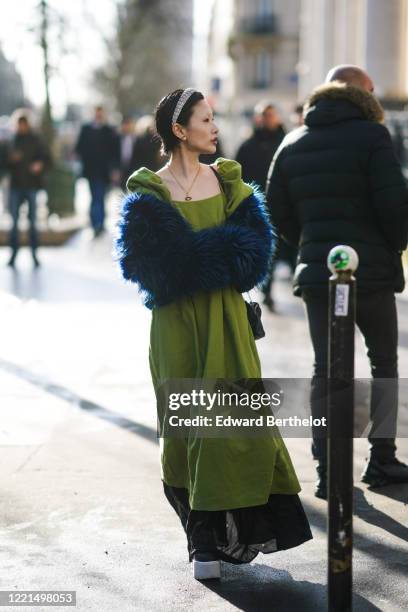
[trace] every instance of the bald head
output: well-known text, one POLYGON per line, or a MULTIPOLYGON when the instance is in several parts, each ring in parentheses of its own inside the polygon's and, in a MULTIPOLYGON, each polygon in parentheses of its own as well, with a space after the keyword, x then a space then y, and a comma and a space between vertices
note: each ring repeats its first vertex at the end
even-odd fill
POLYGON ((374 85, 367 73, 358 67, 353 65, 340 65, 331 69, 328 73, 325 80, 326 83, 338 81, 363 89, 372 93, 374 90, 374 85))

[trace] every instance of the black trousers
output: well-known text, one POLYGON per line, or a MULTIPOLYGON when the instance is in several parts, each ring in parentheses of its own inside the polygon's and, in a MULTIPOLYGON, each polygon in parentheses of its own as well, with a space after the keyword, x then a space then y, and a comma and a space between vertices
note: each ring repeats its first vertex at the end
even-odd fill
MULTIPOLYGON (((356 308, 356 323, 364 338, 370 363, 372 376, 370 414, 372 425, 368 436, 371 457, 381 462, 387 462, 395 456, 396 449, 395 442, 398 405, 398 359, 397 355, 398 333, 397 314, 395 296, 391 289, 379 292, 357 295, 356 308)), ((327 415, 328 328, 328 291, 304 290, 302 296, 305 303, 311 339, 315 356, 311 386, 311 409, 313 417, 320 418, 327 415)), ((326 439, 318 436, 317 432, 313 430, 313 454, 320 462, 325 463, 327 458, 327 446, 326 439)))

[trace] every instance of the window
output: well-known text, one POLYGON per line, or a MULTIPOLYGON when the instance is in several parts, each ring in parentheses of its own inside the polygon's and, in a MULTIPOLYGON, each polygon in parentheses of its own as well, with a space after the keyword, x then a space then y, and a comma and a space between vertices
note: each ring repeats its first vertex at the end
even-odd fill
POLYGON ((264 52, 256 53, 254 60, 255 60, 254 73, 253 87, 257 89, 264 89, 269 87, 271 83, 271 58, 270 54, 264 52))
POLYGON ((211 80, 211 91, 219 93, 221 89, 221 78, 219 77, 212 77, 211 80))
POLYGON ((257 7, 257 16, 260 18, 270 17, 273 11, 272 10, 272 4, 271 0, 258 0, 257 7))
POLYGON ((257 4, 254 4, 254 8, 255 12, 253 18, 255 32, 268 34, 271 33, 275 33, 276 27, 276 15, 273 11, 273 6, 271 0, 257 0, 257 4))

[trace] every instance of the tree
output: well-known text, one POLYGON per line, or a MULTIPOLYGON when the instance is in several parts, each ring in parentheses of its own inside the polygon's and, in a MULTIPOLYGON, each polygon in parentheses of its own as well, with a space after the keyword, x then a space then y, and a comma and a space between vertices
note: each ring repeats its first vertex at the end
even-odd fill
MULTIPOLYGON (((114 37, 107 37, 101 32, 107 51, 107 61, 94 72, 93 81, 97 89, 107 97, 113 107, 123 115, 128 115, 137 112, 151 112, 153 106, 161 96, 175 88, 189 85, 191 80, 192 52, 192 0, 116 0, 116 27, 114 37)), ((96 27, 94 18, 88 13, 88 20, 96 27)))
POLYGON ((67 31, 67 22, 63 15, 52 6, 50 0, 40 0, 35 6, 32 19, 29 19, 31 25, 26 29, 34 35, 36 43, 40 46, 43 59, 43 68, 42 72, 45 94, 45 98, 42 116, 42 132, 45 139, 55 155, 57 152, 57 148, 55 128, 53 119, 52 102, 50 95, 50 82, 52 78, 57 72, 57 67, 60 59, 67 51, 65 39, 67 31))
POLYGON ((0 89, 0 115, 9 115, 18 107, 23 106, 25 101, 24 98, 22 79, 20 75, 17 71, 14 64, 6 59, 1 49, 0 50, 0 81, 2 85, 0 89))
POLYGON ((43 55, 43 69, 45 92, 45 102, 42 123, 42 130, 46 140, 51 148, 52 147, 55 135, 49 89, 50 70, 48 46, 49 16, 48 4, 46 0, 41 0, 40 3, 39 8, 41 16, 40 37, 40 44, 43 55))

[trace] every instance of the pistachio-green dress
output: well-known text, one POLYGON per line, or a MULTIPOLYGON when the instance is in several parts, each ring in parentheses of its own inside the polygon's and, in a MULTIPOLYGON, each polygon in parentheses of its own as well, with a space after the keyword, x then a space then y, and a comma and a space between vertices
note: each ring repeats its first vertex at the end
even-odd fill
MULTIPOLYGON (((248 322, 244 298, 235 288, 230 287, 208 293, 204 291, 152 310, 150 341, 150 367, 155 390, 165 380, 193 378, 221 379, 261 378, 261 367, 253 335, 248 322)), ((281 437, 250 438, 198 438, 192 435, 191 438, 161 438, 161 456, 162 478, 166 485, 187 491, 190 509, 200 511, 215 511, 253 507, 267 504, 270 494, 293 496, 301 490, 287 450, 281 437)), ((216 164, 223 184, 223 193, 198 201, 171 201, 170 194, 158 175, 146 169, 138 170, 127 183, 130 190, 152 193, 175 207, 195 230, 214 227, 222 223, 253 190, 241 180, 241 166, 234 161, 219 159, 216 164)))

